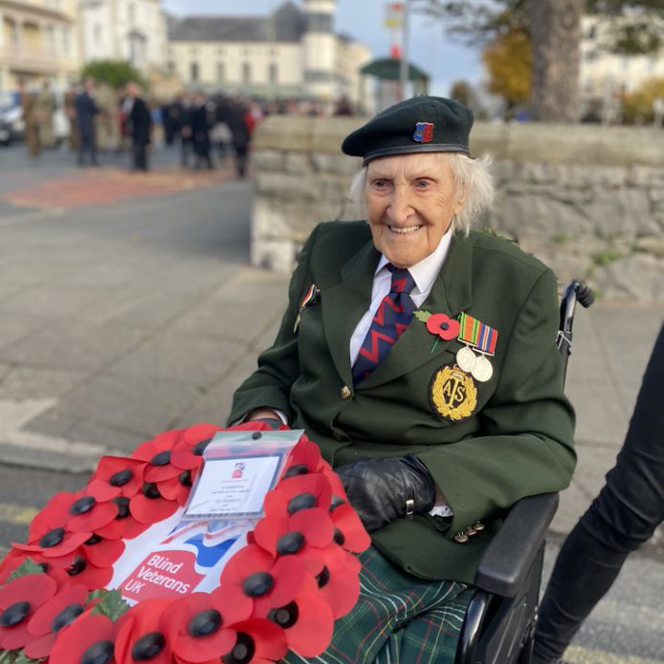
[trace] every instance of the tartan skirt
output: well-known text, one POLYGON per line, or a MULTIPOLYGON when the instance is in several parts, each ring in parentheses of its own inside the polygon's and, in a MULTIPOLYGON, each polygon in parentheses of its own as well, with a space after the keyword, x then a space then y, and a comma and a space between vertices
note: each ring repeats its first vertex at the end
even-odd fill
POLYGON ((318 658, 304 658, 292 651, 282 660, 284 664, 300 664, 305 663, 330 664, 453 664, 461 629, 473 589, 465 584, 448 581, 425 581, 412 576, 396 568, 372 547, 359 557, 362 564, 360 598, 352 612, 335 623, 334 635, 330 647, 318 658))

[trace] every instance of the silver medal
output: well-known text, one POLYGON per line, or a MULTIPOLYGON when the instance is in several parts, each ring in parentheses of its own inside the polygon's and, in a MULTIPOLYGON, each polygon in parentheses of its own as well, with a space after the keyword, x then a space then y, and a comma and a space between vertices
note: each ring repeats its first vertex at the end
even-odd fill
POLYGON ((467 373, 472 373, 478 358, 469 346, 465 346, 457 351, 456 358, 458 367, 463 371, 467 373))
POLYGON ((476 361, 471 373, 474 378, 480 382, 485 382, 491 379, 493 372, 493 368, 489 360, 483 355, 476 357, 476 361))

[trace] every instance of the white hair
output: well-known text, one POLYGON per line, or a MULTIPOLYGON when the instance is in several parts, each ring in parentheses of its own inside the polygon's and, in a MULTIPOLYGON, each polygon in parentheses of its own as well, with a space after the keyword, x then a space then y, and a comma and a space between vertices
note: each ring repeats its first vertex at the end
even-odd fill
MULTIPOLYGON (((489 171, 492 160, 490 156, 484 155, 476 160, 459 153, 436 153, 445 157, 451 167, 456 186, 456 192, 464 201, 463 209, 452 219, 452 227, 455 232, 461 232, 467 235, 472 224, 478 220, 484 212, 491 208, 495 193, 493 179, 489 171)), ((350 187, 343 213, 343 219, 357 219, 366 218, 367 214, 366 202, 367 166, 364 166, 354 177, 350 187)))

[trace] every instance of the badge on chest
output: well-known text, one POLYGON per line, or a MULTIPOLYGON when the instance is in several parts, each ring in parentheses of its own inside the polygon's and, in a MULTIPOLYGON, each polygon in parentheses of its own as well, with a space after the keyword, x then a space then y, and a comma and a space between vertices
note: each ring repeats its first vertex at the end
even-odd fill
POLYGON ((440 368, 434 375, 430 385, 430 400, 435 413, 440 417, 452 422, 456 422, 471 417, 477 406, 477 388, 471 375, 467 374, 457 366, 440 368))

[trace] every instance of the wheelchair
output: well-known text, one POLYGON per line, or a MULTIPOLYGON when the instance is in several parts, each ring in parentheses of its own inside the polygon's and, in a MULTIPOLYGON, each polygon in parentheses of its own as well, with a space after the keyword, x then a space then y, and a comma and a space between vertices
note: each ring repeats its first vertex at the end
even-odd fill
MULTIPOLYGON (((475 591, 469 604, 454 664, 530 664, 536 623, 546 534, 558 506, 558 493, 528 496, 515 503, 506 516, 500 530, 491 542, 478 568, 473 583, 475 591)), ((565 377, 572 346, 572 330, 575 307, 577 302, 587 309, 594 301, 594 294, 583 282, 574 281, 565 289, 560 306, 560 327, 557 340, 565 377)))

